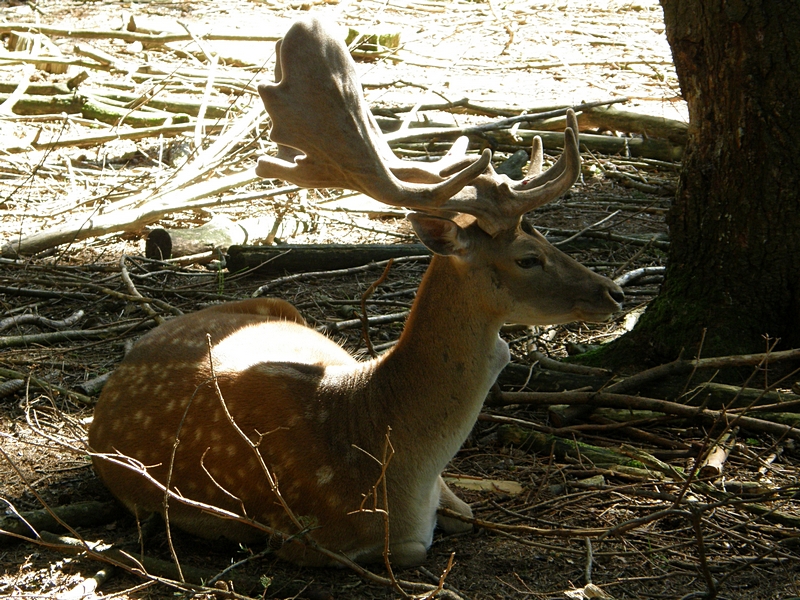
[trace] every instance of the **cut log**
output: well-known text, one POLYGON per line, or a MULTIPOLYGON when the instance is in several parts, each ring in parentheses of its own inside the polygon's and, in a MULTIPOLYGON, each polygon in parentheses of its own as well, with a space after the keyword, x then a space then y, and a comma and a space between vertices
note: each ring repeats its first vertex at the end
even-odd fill
POLYGON ((281 239, 290 237, 304 228, 304 224, 293 218, 278 218, 268 217, 247 219, 235 222, 222 215, 215 215, 210 221, 198 227, 179 229, 154 229, 147 235, 145 254, 148 258, 160 260, 197 254, 217 249, 226 252, 230 246, 264 241, 270 245, 276 238, 281 239))
POLYGON ((360 245, 314 244, 308 245, 251 246, 234 245, 229 248, 226 262, 228 270, 235 272, 247 269, 254 269, 260 275, 280 275, 288 273, 342 269, 400 257, 430 254, 429 250, 422 244, 408 244, 386 245, 368 244, 360 245))
MULTIPOLYGON (((57 115, 62 113, 73 114, 79 113, 86 102, 85 98, 76 94, 69 93, 49 96, 39 95, 23 95, 15 104, 13 112, 19 115, 38 115, 53 114, 57 115)), ((0 103, 5 102, 9 98, 11 94, 0 93, 0 103)))
MULTIPOLYGON (((638 137, 618 137, 606 135, 579 133, 580 148, 607 155, 619 155, 627 157, 647 158, 669 162, 675 162, 681 159, 684 147, 664 139, 649 139, 638 137)), ((530 148, 533 137, 537 135, 542 138, 544 149, 555 150, 563 147, 563 133, 520 129, 512 134, 510 130, 493 131, 482 134, 499 148, 510 147, 530 148)))
MULTIPOLYGON (((96 98, 88 98, 82 95, 74 93, 67 93, 48 96, 27 94, 20 97, 15 104, 13 111, 17 115, 72 114, 81 114, 84 118, 97 120, 107 124, 116 125, 123 122, 134 127, 148 127, 165 124, 167 121, 176 124, 189 122, 190 118, 186 113, 148 112, 140 110, 133 110, 108 104, 96 98)), ((9 98, 10 94, 0 94, 0 102, 4 102, 9 98)))
POLYGON ((517 482, 507 480, 489 479, 466 475, 452 475, 442 477, 448 485, 454 485, 462 489, 485 492, 490 492, 506 494, 514 496, 520 495, 525 489, 517 482))
MULTIPOLYGON (((580 132, 592 130, 613 131, 636 135, 642 135, 648 138, 656 138, 665 139, 681 146, 685 145, 688 133, 688 124, 681 121, 628 111, 624 111, 608 106, 601 106, 588 109, 581 112, 578 116, 580 132)), ((541 121, 534 121, 532 126, 546 131, 563 131, 566 121, 564 117, 556 117, 541 121)))
POLYGON ((688 133, 688 123, 667 118, 619 110, 613 107, 596 107, 584 111, 581 116, 582 125, 592 129, 616 131, 632 134, 639 134, 649 138, 658 138, 665 139, 682 146, 686 144, 688 133))
MULTIPOLYGON (((30 83, 26 88, 25 93, 29 95, 40 95, 44 96, 63 95, 70 95, 74 91, 65 83, 30 83)), ((0 94, 9 94, 14 92, 18 86, 18 82, 0 82, 0 94)))
POLYGON ((148 259, 162 260, 202 253, 217 249, 224 251, 231 245, 243 243, 246 236, 243 230, 227 218, 215 216, 210 222, 198 227, 182 229, 169 229, 158 228, 149 232, 146 239, 145 254, 148 259))
MULTIPOLYGON (((521 129, 515 131, 505 130, 482 131, 477 128, 454 128, 429 128, 409 129, 384 136, 391 147, 405 147, 410 143, 418 142, 428 144, 439 141, 451 141, 462 135, 466 135, 476 142, 488 140, 494 148, 506 151, 515 151, 519 148, 529 149, 534 136, 539 136, 542 140, 544 148, 548 150, 560 150, 563 146, 563 132, 521 129)), ((683 146, 664 139, 654 139, 638 137, 620 137, 583 133, 579 133, 580 148, 607 155, 620 155, 628 157, 640 157, 672 162, 679 161, 683 153, 683 146)))
POLYGON ((712 480, 716 480, 721 477, 724 465, 728 458, 731 449, 734 445, 738 428, 734 428, 734 430, 725 433, 722 438, 715 442, 709 450, 698 471, 698 476, 703 479, 712 480))

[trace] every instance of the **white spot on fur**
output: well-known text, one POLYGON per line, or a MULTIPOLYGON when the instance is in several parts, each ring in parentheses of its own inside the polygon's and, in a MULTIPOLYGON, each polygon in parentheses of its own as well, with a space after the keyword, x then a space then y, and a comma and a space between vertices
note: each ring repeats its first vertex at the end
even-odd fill
POLYGON ((333 469, 329 466, 326 465, 319 468, 316 472, 317 482, 319 486, 325 485, 331 482, 333 478, 334 474, 333 469))

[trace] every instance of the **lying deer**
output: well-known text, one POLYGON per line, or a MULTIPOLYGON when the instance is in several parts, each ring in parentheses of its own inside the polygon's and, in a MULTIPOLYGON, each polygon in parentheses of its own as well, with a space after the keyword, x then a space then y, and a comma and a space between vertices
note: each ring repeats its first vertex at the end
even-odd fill
POLYGON ((562 156, 548 171, 541 173, 541 143, 535 143, 528 178, 515 182, 493 171, 489 152, 467 158, 463 140, 439 163, 402 162, 391 153, 367 107, 347 47, 313 18, 294 24, 277 47, 276 84, 263 84, 258 89, 273 122, 271 137, 279 146, 278 156, 260 158, 256 173, 306 186, 356 189, 388 204, 415 210, 408 217, 418 237, 434 254, 400 339, 392 349, 374 360, 358 362, 335 342, 308 327, 298 312, 284 300, 259 298, 219 305, 171 320, 144 336, 124 359, 103 390, 89 433, 95 468, 109 488, 137 517, 166 512, 168 523, 199 536, 257 543, 274 530, 290 535, 277 554, 302 565, 329 565, 333 559, 311 547, 315 545, 362 563, 382 560, 387 539, 390 559, 397 566, 419 565, 425 558, 437 523, 446 532, 468 531, 470 524, 436 514, 444 506, 468 518, 472 510, 449 489, 440 475, 472 429, 489 388, 509 359, 508 347, 497 334, 506 321, 531 325, 607 320, 618 309, 624 296, 618 286, 560 252, 521 219, 523 214, 567 191, 580 173, 576 117, 569 113, 562 156))

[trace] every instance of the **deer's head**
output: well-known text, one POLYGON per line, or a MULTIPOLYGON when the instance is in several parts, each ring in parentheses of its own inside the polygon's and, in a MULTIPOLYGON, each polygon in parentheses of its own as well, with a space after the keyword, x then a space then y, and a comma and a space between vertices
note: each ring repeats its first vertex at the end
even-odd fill
POLYGON ((542 143, 535 137, 527 176, 518 182, 494 171, 489 149, 478 156, 466 156, 467 138, 460 138, 442 160, 426 163, 398 160, 386 142, 365 102, 354 64, 344 43, 326 30, 314 16, 294 24, 277 46, 276 83, 259 85, 259 93, 273 121, 271 137, 279 149, 276 157, 262 156, 255 171, 259 176, 280 178, 305 187, 344 188, 359 191, 389 205, 412 209, 409 218, 418 236, 436 255, 452 257, 453 266, 485 271, 496 289, 507 290, 502 300, 492 297, 490 305, 507 314, 509 319, 528 324, 558 323, 574 320, 604 320, 617 310, 624 295, 616 284, 593 273, 551 245, 522 219, 525 213, 554 199, 570 188, 580 174, 577 118, 568 110, 563 153, 553 166, 542 172, 542 143))

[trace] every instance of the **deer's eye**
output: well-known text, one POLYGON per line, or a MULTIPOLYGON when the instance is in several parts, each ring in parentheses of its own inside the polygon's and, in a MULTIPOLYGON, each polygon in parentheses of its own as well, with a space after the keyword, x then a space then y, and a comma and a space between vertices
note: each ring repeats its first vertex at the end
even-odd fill
POLYGON ((542 265, 541 259, 537 256, 531 255, 516 260, 516 264, 523 269, 530 269, 542 265))

